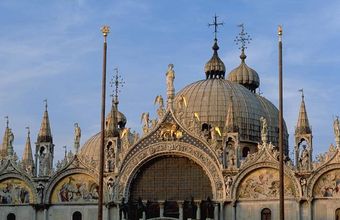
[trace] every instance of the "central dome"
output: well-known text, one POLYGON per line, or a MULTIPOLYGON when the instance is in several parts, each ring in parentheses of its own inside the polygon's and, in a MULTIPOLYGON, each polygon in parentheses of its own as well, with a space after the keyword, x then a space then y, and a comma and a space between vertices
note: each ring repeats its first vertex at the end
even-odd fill
MULTIPOLYGON (((253 142, 260 142, 261 138, 261 130, 260 117, 264 117, 267 119, 269 135, 269 139, 273 144, 277 146, 278 140, 278 110, 273 104, 266 99, 250 91, 242 85, 223 79, 208 79, 195 82, 187 86, 177 93, 175 99, 175 103, 179 102, 183 96, 187 101, 187 106, 184 110, 183 119, 190 120, 192 119, 192 113, 198 113, 201 123, 206 123, 212 126, 218 126, 221 130, 224 128, 227 116, 228 109, 232 101, 234 112, 235 122, 239 129, 240 141, 253 142)), ((285 127, 285 135, 287 140, 287 132, 285 127)))

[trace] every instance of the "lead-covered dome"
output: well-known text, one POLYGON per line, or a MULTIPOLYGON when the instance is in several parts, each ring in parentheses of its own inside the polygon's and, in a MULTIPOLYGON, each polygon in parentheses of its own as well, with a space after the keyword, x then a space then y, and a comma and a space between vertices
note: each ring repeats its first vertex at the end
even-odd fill
POLYGON ((192 119, 192 113, 198 113, 201 123, 206 123, 212 126, 217 126, 221 129, 224 128, 227 116, 228 109, 232 101, 234 112, 235 122, 239 129, 240 141, 260 142, 261 138, 260 119, 262 116, 266 118, 268 123, 269 137, 269 141, 276 145, 278 141, 278 111, 276 107, 264 98, 253 93, 241 85, 224 79, 208 79, 195 82, 187 86, 177 93, 175 99, 175 103, 180 102, 181 97, 185 97, 188 106, 183 111, 183 119, 190 120, 192 119))

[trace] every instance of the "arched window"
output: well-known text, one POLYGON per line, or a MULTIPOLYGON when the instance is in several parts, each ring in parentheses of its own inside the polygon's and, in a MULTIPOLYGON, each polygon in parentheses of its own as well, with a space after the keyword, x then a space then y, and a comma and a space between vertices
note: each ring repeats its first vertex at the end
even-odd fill
POLYGON ((77 212, 74 212, 72 216, 72 220, 82 220, 82 215, 79 211, 75 211, 77 212))
POLYGON ((271 220, 271 210, 267 208, 264 208, 261 212, 261 220, 271 220))
POLYGON ((335 215, 335 220, 340 220, 340 208, 338 208, 337 210, 336 208, 335 215))
POLYGON ((242 150, 242 157, 245 158, 249 155, 248 154, 250 151, 249 147, 244 147, 242 150))
POLYGON ((15 214, 11 213, 7 215, 7 220, 16 220, 16 218, 15 214))

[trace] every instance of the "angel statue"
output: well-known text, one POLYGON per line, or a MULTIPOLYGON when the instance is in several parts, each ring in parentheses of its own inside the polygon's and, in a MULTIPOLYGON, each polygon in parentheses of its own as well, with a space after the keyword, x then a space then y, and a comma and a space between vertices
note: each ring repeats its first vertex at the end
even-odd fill
POLYGON ((149 126, 150 128, 149 124, 150 124, 149 114, 148 112, 144 112, 143 114, 142 112, 141 119, 143 131, 144 135, 145 134, 149 132, 149 126))
POLYGON ((262 116, 260 119, 261 125, 261 139, 263 143, 267 143, 268 139, 268 126, 266 118, 262 116))
POLYGON ((155 105, 158 104, 159 106, 157 110, 158 120, 161 120, 163 117, 165 112, 164 107, 164 101, 162 96, 161 95, 157 95, 159 96, 156 96, 154 103, 155 105))
POLYGON ((74 127, 74 144, 75 152, 77 155, 80 146, 81 130, 77 122, 76 124, 75 122, 74 127))

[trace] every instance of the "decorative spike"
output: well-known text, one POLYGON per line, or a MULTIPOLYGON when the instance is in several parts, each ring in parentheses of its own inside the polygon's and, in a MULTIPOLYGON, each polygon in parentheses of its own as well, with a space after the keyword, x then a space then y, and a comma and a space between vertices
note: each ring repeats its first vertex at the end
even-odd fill
POLYGON ((228 107, 227 115, 226 119, 225 128, 225 132, 229 133, 238 132, 238 126, 236 125, 234 111, 233 102, 233 98, 234 97, 230 96, 230 105, 228 107))
POLYGON ((311 134, 312 132, 310 127, 308 118, 305 104, 304 97, 303 89, 300 89, 299 92, 301 92, 301 102, 298 119, 296 128, 295 130, 295 134, 311 134))
POLYGON ((50 125, 48 113, 48 108, 47 101, 46 99, 44 100, 45 106, 45 110, 44 112, 42 121, 40 129, 37 140, 37 142, 53 142, 53 140, 50 125))
POLYGON ((33 157, 32 152, 30 136, 30 128, 28 127, 26 127, 27 131, 27 137, 24 151, 22 159, 23 164, 27 171, 30 167, 31 170, 31 172, 34 165, 33 157))

